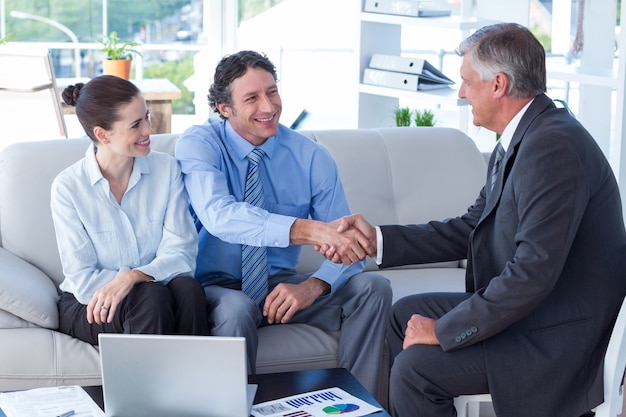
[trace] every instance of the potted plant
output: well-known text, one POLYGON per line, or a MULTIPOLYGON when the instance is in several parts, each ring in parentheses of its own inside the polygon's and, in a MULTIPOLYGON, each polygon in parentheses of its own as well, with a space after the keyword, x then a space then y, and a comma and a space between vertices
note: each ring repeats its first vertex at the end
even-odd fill
POLYGON ((118 36, 116 31, 112 31, 108 36, 103 36, 100 41, 103 46, 100 51, 105 53, 105 58, 103 61, 103 73, 109 75, 115 75, 125 79, 130 79, 130 69, 134 53, 141 56, 141 52, 134 48, 140 45, 136 42, 125 40, 121 40, 118 36))
POLYGON ((0 45, 8 43, 10 39, 10 34, 8 34, 4 37, 0 38, 0 45))
POLYGON ((408 107, 400 107, 395 109, 394 113, 395 117, 396 125, 398 127, 410 126, 411 122, 411 118, 413 111, 408 107))
POLYGON ((414 118, 415 126, 434 126, 436 122, 434 114, 431 110, 427 109, 422 110, 414 110, 414 118))
POLYGON ((435 126, 436 120, 433 111, 428 109, 420 110, 413 110, 408 107, 400 107, 394 110, 394 114, 396 123, 396 126, 400 127, 407 126, 411 126, 413 122, 414 126, 435 126))

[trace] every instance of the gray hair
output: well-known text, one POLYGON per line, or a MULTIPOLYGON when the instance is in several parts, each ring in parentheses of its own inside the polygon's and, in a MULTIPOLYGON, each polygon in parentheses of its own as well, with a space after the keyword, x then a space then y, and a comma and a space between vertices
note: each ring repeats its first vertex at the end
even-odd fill
POLYGON ((530 98, 546 92, 546 79, 545 50, 537 39, 528 28, 516 23, 500 23, 480 28, 466 39, 462 41, 456 51, 459 56, 468 55, 474 69, 479 73, 481 80, 490 80, 498 73, 504 73, 509 81, 508 96, 512 98, 530 98))

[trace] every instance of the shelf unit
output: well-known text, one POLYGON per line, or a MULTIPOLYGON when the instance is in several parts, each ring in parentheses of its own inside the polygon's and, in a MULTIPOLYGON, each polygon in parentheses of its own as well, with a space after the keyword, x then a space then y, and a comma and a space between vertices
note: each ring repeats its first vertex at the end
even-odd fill
MULTIPOLYGON (((368 85, 361 82, 364 69, 368 67, 369 61, 373 53, 380 53, 392 55, 401 55, 401 37, 403 25, 422 25, 429 28, 461 31, 464 35, 468 35, 471 31, 494 21, 484 20, 471 17, 455 16, 432 18, 424 18, 374 13, 363 11, 364 0, 357 0, 359 27, 357 53, 359 77, 358 96, 358 119, 356 125, 361 128, 369 128, 395 125, 393 110, 398 107, 400 99, 411 99, 424 100, 440 105, 465 106, 468 102, 458 98, 458 88, 451 87, 428 91, 411 91, 368 85)), ((467 115, 460 117, 459 127, 464 131, 467 124, 467 115)), ((461 116, 467 113, 462 111, 461 116)))
MULTIPOLYGON (((626 1, 622 1, 621 10, 622 20, 617 42, 621 50, 615 67, 615 55, 613 48, 616 38, 613 24, 606 23, 616 21, 617 7, 606 7, 618 2, 585 1, 584 20, 584 47, 579 66, 548 64, 548 82, 556 80, 579 84, 579 105, 576 116, 595 138, 614 168, 620 184, 625 216, 626 211, 626 136, 624 122, 626 116, 626 1)), ((503 2, 499 0, 477 0, 474 14, 472 0, 461 0, 460 15, 443 18, 422 18, 363 12, 364 0, 354 0, 359 18, 356 51, 358 74, 358 111, 355 125, 361 128, 395 126, 393 111, 398 107, 400 99, 406 100, 427 101, 435 105, 454 105, 459 107, 459 128, 466 132, 468 127, 468 108, 465 101, 458 98, 458 89, 452 88, 423 92, 417 92, 367 85, 362 83, 363 70, 368 66, 370 57, 374 53, 401 55, 401 37, 403 25, 418 25, 428 28, 460 31, 462 37, 468 36, 473 30, 497 21, 511 21, 529 26, 531 0, 517 0, 513 2, 503 2)), ((553 0, 553 7, 571 7, 571 0, 553 0)), ((432 46, 437 40, 428 39, 424 42, 432 46)))
POLYGON ((551 79, 597 86, 606 87, 613 89, 617 89, 620 84, 615 70, 600 68, 593 69, 563 64, 551 65, 547 65, 547 71, 548 79, 551 79))

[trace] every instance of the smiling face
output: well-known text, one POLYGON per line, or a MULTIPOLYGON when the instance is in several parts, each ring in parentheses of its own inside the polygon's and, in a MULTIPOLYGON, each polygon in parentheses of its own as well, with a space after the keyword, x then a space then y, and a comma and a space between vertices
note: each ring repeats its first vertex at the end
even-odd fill
POLYGON ((130 103, 121 106, 118 110, 121 119, 115 122, 110 130, 103 132, 103 136, 99 136, 100 140, 106 144, 106 148, 112 153, 121 156, 130 157, 147 156, 150 152, 150 136, 153 132, 149 116, 149 112, 145 100, 140 93, 134 97, 130 103))
POLYGON ((234 130, 241 136, 252 144, 258 146, 277 133, 282 109, 282 104, 277 85, 272 74, 263 69, 257 68, 248 68, 244 75, 232 81, 231 86, 231 96, 232 106, 222 103, 216 103, 216 106, 222 115, 226 117, 234 130))

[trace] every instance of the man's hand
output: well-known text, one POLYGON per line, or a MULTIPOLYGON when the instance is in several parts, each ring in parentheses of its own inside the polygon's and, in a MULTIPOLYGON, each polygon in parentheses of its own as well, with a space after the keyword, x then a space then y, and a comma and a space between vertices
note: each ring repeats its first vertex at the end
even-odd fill
POLYGON ((263 315, 267 317, 268 323, 288 323, 296 312, 308 308, 320 296, 330 292, 330 285, 327 283, 315 277, 311 277, 298 284, 281 283, 276 286, 270 294, 266 297, 263 308, 263 315))
MULTIPOLYGON (((369 257, 376 257, 377 250, 376 229, 366 221, 362 215, 358 214, 354 214, 339 219, 329 224, 336 226, 336 232, 344 234, 354 234, 367 240, 367 244, 364 245, 362 239, 359 242, 366 252, 369 257)), ((334 245, 330 244, 324 244, 320 245, 315 245, 315 249, 324 256, 336 263, 346 263, 344 257, 339 253, 334 245)))
POLYGON ((336 263, 342 263, 349 265, 364 259, 368 255, 374 252, 370 240, 357 228, 350 228, 346 230, 340 230, 340 220, 336 220, 331 223, 326 223, 319 221, 304 219, 297 219, 292 226, 290 236, 290 243, 299 245, 308 244, 315 245, 316 248, 324 246, 333 248, 333 256, 337 259, 336 263))
POLYGON ((121 273, 112 281, 99 289, 95 292, 87 307, 87 321, 91 324, 95 323, 100 324, 107 323, 111 323, 115 314, 117 307, 120 303, 129 293, 135 284, 144 281, 152 280, 153 278, 137 270, 129 270, 121 273))
POLYGON ((403 349, 406 349, 411 346, 420 344, 427 345, 439 345, 439 341, 435 332, 435 326, 436 320, 422 316, 417 314, 413 314, 407 324, 407 327, 403 344, 403 349))

